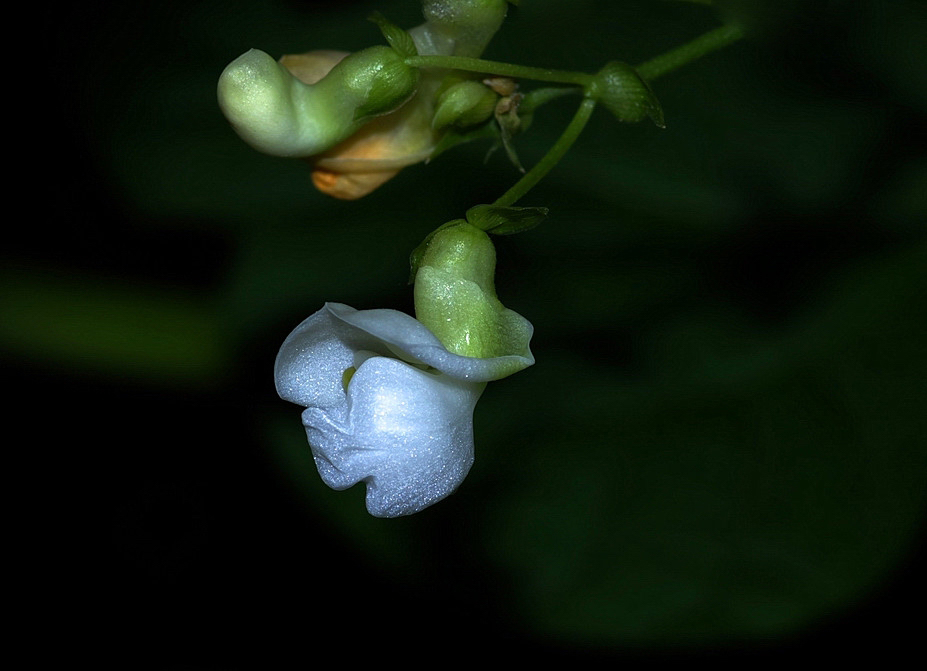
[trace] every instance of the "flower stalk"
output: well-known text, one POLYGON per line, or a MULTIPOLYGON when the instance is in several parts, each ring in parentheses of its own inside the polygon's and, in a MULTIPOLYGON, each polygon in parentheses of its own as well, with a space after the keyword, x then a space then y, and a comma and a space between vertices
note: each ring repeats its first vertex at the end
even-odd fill
POLYGON ((427 69, 434 68, 495 75, 506 77, 580 86, 585 88, 591 81, 592 75, 580 72, 525 66, 476 58, 455 56, 424 56, 420 55, 410 57, 405 59, 405 64, 411 67, 427 69))
POLYGON ((728 24, 715 29, 700 36, 691 41, 651 59, 635 67, 640 76, 647 81, 652 81, 713 52, 721 49, 735 42, 744 37, 744 33, 741 27, 735 24, 728 24))

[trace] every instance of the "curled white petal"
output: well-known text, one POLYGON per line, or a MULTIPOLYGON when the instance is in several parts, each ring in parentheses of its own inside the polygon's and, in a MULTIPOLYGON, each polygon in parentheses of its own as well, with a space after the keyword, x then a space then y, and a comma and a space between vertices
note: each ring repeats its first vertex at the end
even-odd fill
MULTIPOLYGON (((477 382, 497 380, 533 364, 534 358, 527 346, 524 352, 491 358, 466 357, 449 352, 433 333, 419 321, 400 311, 384 309, 359 311, 340 303, 326 303, 326 309, 336 318, 365 332, 386 344, 395 355, 408 361, 426 364, 452 377, 477 382)), ((526 319, 527 329, 532 329, 526 319)))
POLYGON ((418 512, 452 493, 465 478, 473 462, 472 414, 483 385, 462 384, 439 374, 425 372, 397 359, 373 357, 361 365, 350 381, 347 392, 347 419, 341 423, 317 408, 308 408, 302 416, 321 477, 326 484, 339 491, 364 480, 367 486, 366 502, 369 513, 379 517, 394 517, 418 512))
POLYGON ((327 485, 340 490, 365 481, 367 511, 378 517, 393 517, 415 513, 448 496, 462 483, 473 462, 472 412, 487 382, 534 363, 530 353, 487 359, 466 358, 448 352, 428 329, 409 315, 393 310, 356 310, 343 304, 329 303, 297 327, 283 343, 274 366, 277 391, 282 398, 305 407, 302 418, 320 475, 327 485))

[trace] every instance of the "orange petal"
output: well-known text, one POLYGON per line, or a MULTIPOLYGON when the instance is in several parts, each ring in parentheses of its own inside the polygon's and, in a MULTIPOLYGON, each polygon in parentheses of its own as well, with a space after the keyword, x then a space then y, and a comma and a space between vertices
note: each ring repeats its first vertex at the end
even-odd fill
POLYGON ((358 199, 370 193, 397 174, 400 170, 369 172, 336 172, 316 167, 311 174, 313 183, 318 190, 330 196, 344 200, 351 200, 358 199))
MULTIPOLYGON (((435 137, 430 128, 430 107, 424 110, 418 100, 413 99, 397 111, 372 120, 352 136, 318 156, 312 158, 312 182, 318 190, 332 197, 347 200, 357 199, 369 194, 397 174, 401 168, 427 159, 434 147, 435 137)), ((310 85, 319 81, 349 53, 341 51, 318 50, 309 52, 281 57, 279 62, 298 79, 310 85)))

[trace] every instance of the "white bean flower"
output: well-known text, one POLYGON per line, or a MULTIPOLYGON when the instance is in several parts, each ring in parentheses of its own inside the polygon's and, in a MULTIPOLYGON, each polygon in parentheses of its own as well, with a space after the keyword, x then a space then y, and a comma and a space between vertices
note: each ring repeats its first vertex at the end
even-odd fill
POLYGON ((453 493, 465 478, 474 460, 473 411, 487 381, 502 378, 535 362, 527 345, 532 330, 529 322, 516 314, 523 337, 519 353, 484 358, 451 353, 425 325, 405 313, 389 309, 356 310, 344 304, 330 303, 300 324, 285 340, 275 362, 276 391, 284 399, 305 407, 302 418, 316 465, 325 484, 340 491, 360 482, 366 483, 366 507, 376 517, 396 517, 416 513, 453 493))

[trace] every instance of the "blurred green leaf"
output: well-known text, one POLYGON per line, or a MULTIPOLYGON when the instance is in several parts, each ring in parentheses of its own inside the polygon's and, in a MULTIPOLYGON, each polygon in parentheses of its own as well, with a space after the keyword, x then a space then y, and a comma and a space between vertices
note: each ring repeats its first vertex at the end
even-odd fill
POLYGON ((0 273, 0 346, 7 354, 32 360, 44 368, 61 368, 83 373, 101 373, 158 384, 212 386, 225 376, 230 362, 230 342, 223 337, 215 307, 208 302, 180 292, 130 284, 101 277, 64 274, 53 269, 23 268, 0 273))

